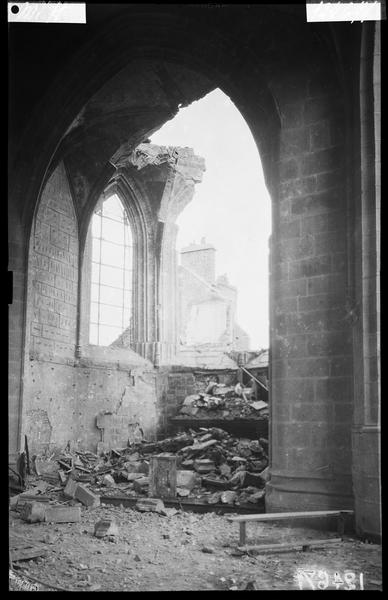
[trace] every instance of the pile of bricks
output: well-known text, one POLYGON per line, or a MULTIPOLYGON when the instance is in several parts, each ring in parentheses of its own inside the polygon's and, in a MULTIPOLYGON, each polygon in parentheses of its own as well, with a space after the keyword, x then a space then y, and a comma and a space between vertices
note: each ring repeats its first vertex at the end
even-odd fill
POLYGON ((176 493, 178 497, 194 498, 208 504, 220 503, 239 506, 258 504, 263 504, 265 493, 264 489, 268 476, 268 441, 264 438, 253 440, 235 437, 220 428, 199 428, 156 442, 142 442, 120 451, 112 452, 108 462, 112 465, 110 478, 96 479, 96 484, 104 495, 115 495, 118 487, 130 497, 143 497, 149 494, 149 468, 150 458, 161 453, 165 456, 175 456, 177 468, 176 493))
MULTIPOLYGON (((39 480, 37 485, 10 500, 13 507, 21 511, 25 504, 40 504, 26 514, 26 520, 47 520, 42 504, 46 502, 77 507, 83 505, 90 509, 100 505, 100 496, 124 495, 134 498, 144 498, 149 495, 150 483, 149 471, 151 457, 162 454, 175 457, 177 471, 176 496, 211 504, 221 503, 229 505, 243 506, 263 503, 265 484, 268 478, 268 441, 264 437, 257 440, 236 437, 219 428, 214 427, 188 431, 154 442, 141 441, 119 449, 114 449, 98 455, 88 451, 68 450, 46 459, 40 458, 35 460, 39 480)), ((75 511, 72 517, 77 518, 75 511)))
POLYGON ((210 383, 205 392, 190 395, 186 397, 180 409, 179 414, 176 418, 186 419, 186 417, 200 419, 206 418, 225 419, 229 420, 238 418, 259 419, 268 419, 268 405, 266 401, 256 399, 254 393, 254 389, 248 387, 244 388, 239 383, 235 386, 227 386, 223 384, 210 383))

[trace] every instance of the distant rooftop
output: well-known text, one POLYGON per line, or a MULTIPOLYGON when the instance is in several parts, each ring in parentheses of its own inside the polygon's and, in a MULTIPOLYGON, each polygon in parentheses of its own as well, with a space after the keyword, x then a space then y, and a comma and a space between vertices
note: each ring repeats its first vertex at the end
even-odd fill
POLYGON ((215 250, 215 247, 209 242, 207 242, 205 237, 202 237, 200 242, 199 243, 193 242, 187 246, 181 249, 181 253, 196 251, 200 250, 211 249, 215 250))
POLYGON ((258 355, 250 360, 245 366, 245 368, 249 369, 258 368, 263 368, 268 367, 269 359, 269 351, 267 350, 262 350, 258 355))

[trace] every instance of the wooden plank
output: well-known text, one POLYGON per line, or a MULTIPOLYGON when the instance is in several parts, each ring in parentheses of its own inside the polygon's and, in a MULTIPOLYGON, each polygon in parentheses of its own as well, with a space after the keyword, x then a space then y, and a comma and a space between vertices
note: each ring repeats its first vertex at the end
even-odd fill
POLYGON ((32 541, 23 535, 12 532, 9 537, 9 546, 14 548, 21 547, 28 547, 33 545, 36 546, 43 546, 41 547, 45 546, 39 542, 32 541))
POLYGON ((314 511, 294 512, 274 513, 270 513, 246 515, 241 515, 228 517, 228 521, 234 521, 238 522, 243 521, 261 521, 282 520, 298 518, 315 518, 335 516, 340 516, 344 514, 354 514, 354 512, 350 510, 340 510, 332 511, 314 511))
POLYGON ((32 543, 28 538, 19 534, 15 534, 16 533, 10 533, 9 542, 9 546, 14 548, 21 547, 27 547, 33 545, 33 541, 32 543))
MULTIPOLYGON (((198 512, 212 512, 221 511, 224 513, 234 513, 238 512, 241 514, 257 514, 258 505, 249 504, 241 506, 228 505, 218 501, 216 504, 209 504, 203 500, 196 498, 186 499, 188 498, 181 498, 163 498, 163 501, 166 507, 173 507, 198 512)), ((101 496, 100 500, 102 504, 113 505, 119 506, 121 504, 125 507, 133 507, 141 496, 135 496, 131 497, 122 495, 116 495, 114 496, 101 496)))
POLYGON ((47 550, 43 548, 32 547, 30 548, 26 548, 10 549, 11 557, 12 562, 16 562, 26 560, 28 560, 42 556, 44 556, 47 554, 47 550))
POLYGON ((252 378, 267 392, 269 391, 268 388, 251 373, 246 369, 243 366, 239 367, 252 378))
POLYGON ((332 544, 342 542, 342 538, 328 538, 317 540, 316 539, 310 540, 303 540, 292 542, 284 543, 255 545, 250 545, 238 546, 238 550, 244 552, 249 552, 253 551, 256 552, 272 550, 282 550, 299 548, 307 548, 313 546, 323 546, 332 544))
POLYGON ((26 547, 24 548, 30 547, 35 544, 27 539, 22 540, 18 539, 10 538, 9 542, 9 546, 11 549, 14 548, 21 548, 26 547))
POLYGON ((46 555, 47 551, 46 547, 42 544, 30 541, 24 537, 14 533, 11 533, 9 539, 9 546, 10 558, 12 562, 15 562, 23 560, 27 560, 41 556, 46 555))

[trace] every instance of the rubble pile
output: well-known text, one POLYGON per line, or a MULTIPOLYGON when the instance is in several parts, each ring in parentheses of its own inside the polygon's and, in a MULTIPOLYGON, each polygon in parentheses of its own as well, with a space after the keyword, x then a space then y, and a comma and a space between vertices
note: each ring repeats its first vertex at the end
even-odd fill
POLYGON ((187 396, 184 401, 176 418, 185 419, 188 417, 201 419, 205 418, 210 419, 225 419, 229 420, 245 418, 252 419, 268 419, 268 406, 267 402, 255 399, 253 388, 245 388, 238 384, 235 386, 227 386, 223 384, 210 383, 204 392, 187 396))
MULTIPOLYGON (((148 496, 150 458, 155 455, 176 456, 177 479, 176 484, 177 497, 204 503, 252 507, 263 502, 264 490, 268 469, 268 442, 264 437, 257 440, 235 437, 220 428, 198 428, 156 442, 140 441, 125 448, 113 449, 100 455, 87 451, 69 450, 55 453, 48 457, 34 457, 35 474, 29 476, 29 490, 11 498, 11 506, 22 513, 24 504, 33 504, 33 510, 25 511, 26 519, 31 519, 33 514, 37 520, 48 520, 47 512, 49 504, 76 506, 80 504, 92 508, 99 505, 101 496, 124 496, 135 499, 144 499, 148 496)), ((62 518, 60 511, 54 520, 62 518)))

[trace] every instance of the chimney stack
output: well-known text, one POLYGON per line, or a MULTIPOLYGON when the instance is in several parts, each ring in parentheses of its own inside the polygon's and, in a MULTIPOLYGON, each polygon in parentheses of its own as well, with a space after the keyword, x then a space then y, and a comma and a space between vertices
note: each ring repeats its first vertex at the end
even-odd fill
POLYGON ((202 238, 200 243, 198 244, 193 243, 181 250, 181 265, 189 269, 205 280, 210 284, 215 284, 215 253, 216 251, 213 245, 207 242, 205 238, 202 238))

